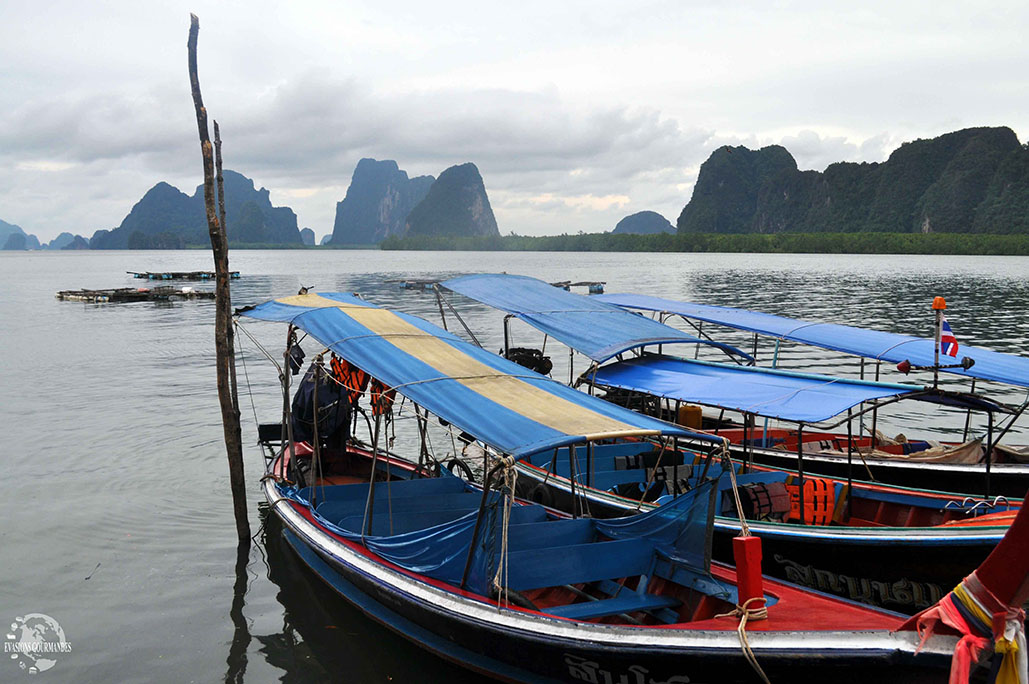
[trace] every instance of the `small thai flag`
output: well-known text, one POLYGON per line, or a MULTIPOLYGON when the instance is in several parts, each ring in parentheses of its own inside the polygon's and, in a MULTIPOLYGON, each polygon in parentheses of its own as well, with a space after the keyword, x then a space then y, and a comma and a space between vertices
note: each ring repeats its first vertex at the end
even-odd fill
POLYGON ((941 340, 941 352, 946 356, 957 357, 959 345, 944 315, 942 319, 941 340))

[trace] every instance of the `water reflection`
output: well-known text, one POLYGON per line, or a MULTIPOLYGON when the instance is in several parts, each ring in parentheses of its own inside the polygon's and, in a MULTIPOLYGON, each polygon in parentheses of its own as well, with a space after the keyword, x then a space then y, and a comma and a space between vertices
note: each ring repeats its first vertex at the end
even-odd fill
MULTIPOLYGON (((412 644, 364 615, 331 590, 297 557, 283 537, 280 520, 262 503, 259 509, 263 527, 258 539, 266 555, 263 560, 268 578, 279 589, 276 598, 283 608, 281 630, 276 633, 253 636, 260 645, 258 650, 268 664, 283 671, 279 681, 291 683, 351 681, 355 682, 392 681, 402 682, 433 681, 480 684, 488 680, 442 660, 412 644)), ((236 623, 237 633, 230 651, 230 670, 226 681, 241 681, 246 662, 246 652, 236 652, 237 644, 250 639, 245 620, 236 623), (231 662, 233 652, 237 653, 235 671, 231 662), (236 672, 240 679, 229 679, 236 672)))
POLYGON ((238 543, 235 567, 235 581, 233 585, 233 597, 229 615, 234 629, 227 659, 227 669, 225 681, 235 684, 241 684, 244 680, 247 663, 247 652, 251 642, 250 626, 243 612, 250 579, 249 568, 252 544, 248 541, 238 543))

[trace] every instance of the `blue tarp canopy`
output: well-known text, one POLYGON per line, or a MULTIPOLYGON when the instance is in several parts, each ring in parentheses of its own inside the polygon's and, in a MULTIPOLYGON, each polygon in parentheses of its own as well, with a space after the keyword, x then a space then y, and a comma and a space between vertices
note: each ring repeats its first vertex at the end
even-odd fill
MULTIPOLYGON (((675 301, 652 296, 629 294, 612 294, 594 297, 625 308, 673 313, 692 319, 721 325, 869 358, 897 363, 906 360, 917 366, 932 366, 934 362, 934 340, 843 325, 805 321, 741 309, 675 301)), ((952 368, 944 371, 968 377, 1001 382, 1029 388, 1029 358, 963 345, 959 349, 959 357, 967 356, 976 362, 970 369, 952 368)), ((941 363, 957 363, 947 357, 941 355, 941 363)))
POLYGON ((531 277, 502 274, 480 274, 459 277, 440 283, 443 287, 509 313, 599 363, 627 350, 658 344, 700 344, 711 345, 749 359, 745 353, 730 346, 701 339, 592 297, 572 293, 531 277))
POLYGON ((731 365, 650 355, 602 366, 588 377, 598 385, 640 392, 671 399, 696 403, 793 422, 813 423, 825 421, 867 401, 911 394, 922 390, 918 386, 843 379, 828 376, 731 365))
POLYGON ((416 403, 501 452, 517 457, 568 444, 615 437, 666 434, 711 439, 589 396, 471 344, 418 317, 385 309, 345 293, 293 295, 237 312, 252 319, 292 323, 331 350, 416 403))

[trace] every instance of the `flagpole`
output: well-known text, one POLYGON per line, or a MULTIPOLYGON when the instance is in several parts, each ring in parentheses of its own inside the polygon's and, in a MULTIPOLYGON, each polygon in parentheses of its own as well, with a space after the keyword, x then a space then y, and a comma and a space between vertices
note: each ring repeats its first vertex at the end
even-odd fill
POLYGON ((933 368, 934 374, 933 386, 935 390, 938 386, 939 359, 941 344, 943 311, 946 309, 946 302, 943 297, 937 296, 932 303, 932 308, 935 313, 935 333, 934 356, 934 364, 933 368))

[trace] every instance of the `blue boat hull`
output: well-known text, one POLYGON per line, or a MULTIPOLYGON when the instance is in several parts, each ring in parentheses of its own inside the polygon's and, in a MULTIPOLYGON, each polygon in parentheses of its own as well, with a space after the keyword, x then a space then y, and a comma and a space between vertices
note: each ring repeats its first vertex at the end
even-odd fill
MULTIPOLYGON (((533 682, 597 682, 601 684, 682 684, 701 682, 753 682, 755 676, 737 649, 728 652, 724 645, 689 650, 638 647, 626 648, 595 643, 581 638, 545 638, 516 629, 505 629, 457 614, 443 606, 419 600, 337 559, 319 552, 284 520, 283 535, 301 560, 328 585, 365 614, 427 650, 470 669, 504 681, 533 682)), ((856 648, 852 654, 837 648, 824 659, 813 658, 809 649, 804 655, 785 647, 773 653, 761 654, 761 666, 774 681, 805 681, 864 682, 873 676, 882 681, 911 682, 935 682, 942 675, 932 667, 946 668, 948 658, 922 653, 915 664, 910 655, 888 650, 873 652, 856 648)))

